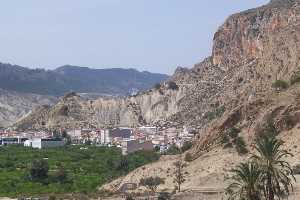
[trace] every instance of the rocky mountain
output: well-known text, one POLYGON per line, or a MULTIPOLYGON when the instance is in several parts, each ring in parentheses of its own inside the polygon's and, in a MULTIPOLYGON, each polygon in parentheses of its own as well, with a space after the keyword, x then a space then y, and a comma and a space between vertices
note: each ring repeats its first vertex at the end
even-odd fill
MULTIPOLYGON (((300 107, 300 0, 272 0, 267 5, 232 15, 224 23, 215 34, 212 55, 195 65, 192 69, 178 68, 173 76, 161 85, 134 96, 123 98, 102 98, 92 101, 87 101, 75 94, 68 95, 63 98, 54 106, 40 109, 18 122, 17 126, 21 128, 37 128, 58 127, 67 125, 76 126, 85 126, 89 125, 98 126, 123 125, 132 126, 143 124, 155 124, 163 126, 180 126, 184 125, 195 128, 198 134, 194 142, 194 146, 189 152, 194 160, 188 163, 186 182, 182 185, 182 189, 187 192, 200 191, 215 191, 217 195, 226 185, 224 178, 228 171, 246 157, 240 155, 233 149, 223 149, 219 141, 228 129, 237 128, 241 130, 240 136, 244 138, 250 151, 252 143, 257 135, 261 133, 266 125, 271 125, 279 134, 289 151, 295 155, 289 161, 294 166, 299 164, 300 146, 299 148, 300 107)), ((165 179, 165 184, 161 186, 159 190, 172 191, 174 186, 172 175, 173 164, 179 157, 164 157, 158 162, 138 169, 126 176, 102 187, 104 189, 116 191, 124 183, 139 183, 140 178, 152 176, 159 176, 165 179)), ((206 196, 202 199, 221 199, 220 197, 206 196)))
POLYGON ((102 95, 125 95, 129 94, 134 90, 145 90, 162 81, 168 78, 168 75, 145 72, 140 72, 134 69, 123 69, 119 68, 105 69, 93 69, 85 67, 81 67, 66 65, 53 70, 35 69, 30 69, 20 66, 0 63, 0 88, 19 92, 40 94, 44 95, 61 96, 68 92, 73 91, 83 93, 92 93, 102 95))
MULTIPOLYGON (((202 62, 197 64, 191 70, 179 68, 171 79, 180 86, 180 90, 184 87, 186 88, 180 100, 176 102, 177 109, 173 114, 171 109, 165 110, 172 115, 167 119, 198 128, 198 135, 194 142, 194 147, 189 152, 193 158, 186 168, 186 181, 182 186, 182 190, 191 195, 188 199, 221 199, 220 193, 224 191, 228 171, 241 161, 246 159, 248 155, 241 156, 232 148, 224 149, 221 144, 221 137, 232 128, 237 128, 241 131, 240 136, 244 138, 248 145, 248 150, 252 151, 252 145, 256 136, 262 133, 269 126, 279 133, 278 137, 285 141, 285 148, 294 155, 288 161, 294 166, 298 165, 300 157, 299 137, 300 117, 300 0, 272 0, 267 5, 235 14, 229 17, 216 33, 214 37, 213 54, 202 62), (194 194, 198 191, 198 195, 194 194)), ((173 191, 174 185, 172 175, 173 163, 178 160, 177 156, 162 158, 159 162, 140 168, 128 175, 104 186, 100 189, 116 191, 124 183, 138 183, 142 177, 157 176, 165 179, 165 184, 159 188, 164 191, 173 191)), ((295 183, 295 192, 300 191, 300 185, 295 183)), ((169 97, 167 101, 177 101, 169 97)), ((299 195, 293 198, 299 199, 299 195)))
POLYGON ((178 107, 175 103, 182 98, 183 90, 168 89, 161 85, 161 89, 155 89, 149 90, 141 94, 135 96, 121 97, 102 97, 94 100, 88 99, 76 93, 70 93, 61 98, 58 103, 52 106, 42 106, 35 109, 32 113, 15 124, 19 129, 40 129, 57 128, 61 127, 66 128, 95 127, 128 126, 136 126, 155 122, 169 117, 178 112, 178 107), (175 99, 174 101, 169 101, 168 98, 175 99))
POLYGON ((8 91, 0 89, 0 127, 6 127, 13 124, 14 123, 19 119, 22 117, 26 116, 35 106, 42 105, 51 105, 55 104, 57 101, 56 97, 47 96, 32 94, 28 94, 8 91))
MULTIPOLYGON (((260 108, 265 109, 269 107, 269 99, 278 93, 272 86, 276 80, 283 80, 288 82, 299 72, 299 12, 299 0, 273 0, 267 5, 232 15, 226 21, 219 29, 215 35, 212 55, 196 65, 192 69, 178 68, 173 76, 166 82, 160 86, 134 96, 123 98, 101 98, 94 101, 88 101, 76 96, 64 98, 56 105, 42 111, 44 118, 36 117, 42 114, 34 111, 30 116, 17 124, 21 127, 25 124, 31 128, 63 126, 65 124, 72 124, 72 126, 79 126, 86 124, 97 126, 122 125, 133 126, 140 124, 163 124, 170 121, 178 125, 186 125, 196 128, 199 132, 216 136, 228 127, 238 125, 249 126, 251 117, 257 117, 260 108), (176 82, 178 88, 170 90, 168 82, 176 82), (254 106, 253 115, 244 110, 254 106), (62 107, 68 111, 63 116, 59 111, 62 107), (211 134, 207 129, 212 129, 211 134), (260 107, 250 105, 262 105, 260 107), (232 118, 238 118, 235 122, 232 118)), ((255 126, 256 122, 251 122, 251 127, 255 126)), ((292 88, 298 88, 296 83, 292 88)), ((202 143, 197 149, 202 149, 202 143)))

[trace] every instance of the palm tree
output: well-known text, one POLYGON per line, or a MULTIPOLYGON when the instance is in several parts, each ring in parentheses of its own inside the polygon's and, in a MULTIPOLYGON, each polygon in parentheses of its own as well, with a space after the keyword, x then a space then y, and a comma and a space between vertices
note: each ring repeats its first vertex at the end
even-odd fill
POLYGON ((234 175, 231 178, 233 182, 227 187, 226 192, 229 196, 229 200, 236 200, 234 199, 243 200, 260 200, 261 198, 261 187, 260 183, 261 183, 260 179, 262 174, 260 169, 258 165, 254 162, 245 162, 247 163, 242 163, 240 164, 234 169, 232 171, 234 175))
POLYGON ((293 155, 284 150, 281 149, 283 142, 279 140, 274 137, 263 137, 257 140, 255 148, 258 154, 251 157, 257 162, 260 167, 262 171, 262 182, 264 187, 263 190, 265 198, 269 200, 274 200, 275 195, 279 198, 284 194, 289 195, 290 189, 293 189, 293 185, 292 183, 295 178, 293 174, 293 170, 288 162, 284 160, 284 158, 293 155))

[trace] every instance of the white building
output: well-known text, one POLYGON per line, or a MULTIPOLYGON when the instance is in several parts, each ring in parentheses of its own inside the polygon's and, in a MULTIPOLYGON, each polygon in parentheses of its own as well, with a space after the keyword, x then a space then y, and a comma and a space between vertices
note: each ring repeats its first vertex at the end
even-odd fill
POLYGON ((0 146, 13 145, 22 144, 29 138, 15 137, 1 137, 0 140, 0 146))
POLYGON ((26 147, 39 148, 37 149, 47 148, 56 147, 60 147, 65 145, 65 141, 64 141, 60 139, 52 139, 38 138, 35 138, 27 140, 24 142, 24 146, 26 147))
POLYGON ((140 126, 142 127, 138 127, 138 130, 143 132, 144 133, 149 134, 153 134, 153 135, 157 133, 157 127, 153 126, 154 127, 148 126, 140 126))
POLYGON ((112 139, 110 135, 110 131, 107 129, 103 130, 101 130, 100 133, 100 143, 103 144, 108 144, 112 143, 112 139))

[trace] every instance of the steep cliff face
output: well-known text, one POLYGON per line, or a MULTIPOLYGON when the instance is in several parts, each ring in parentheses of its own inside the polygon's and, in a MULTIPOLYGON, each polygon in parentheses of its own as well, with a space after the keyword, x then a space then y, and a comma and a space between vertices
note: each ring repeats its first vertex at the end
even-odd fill
POLYGON ((287 115, 293 115, 293 112, 298 112, 298 109, 287 109, 297 103, 299 88, 297 84, 292 86, 288 89, 279 91, 272 88, 272 84, 277 80, 282 80, 289 84, 292 77, 299 73, 300 69, 300 0, 278 0, 272 1, 268 4, 259 8, 250 10, 230 16, 215 35, 212 57, 212 66, 224 70, 220 81, 221 89, 217 94, 213 95, 212 100, 221 102, 226 108, 224 115, 218 119, 210 123, 205 124, 206 129, 199 130, 205 137, 201 137, 197 146, 202 151, 209 143, 213 141, 228 128, 235 126, 243 127, 245 136, 250 137, 255 131, 254 129, 261 123, 265 122, 266 118, 271 115, 277 127, 279 128, 287 115), (279 110, 288 110, 284 116, 280 114, 279 110))
MULTIPOLYGON (((217 32, 214 37, 213 56, 213 64, 229 68, 235 66, 243 65, 244 61, 261 58, 275 54, 276 59, 280 59, 278 55, 282 53, 281 60, 287 60, 288 56, 287 55, 293 56, 294 51, 295 49, 293 44, 297 38, 289 36, 289 34, 296 30, 291 30, 292 26, 297 26, 299 22, 299 0, 275 0, 277 1, 272 1, 267 5, 256 9, 252 9, 241 13, 232 15, 217 32), (280 38, 282 44, 278 45, 280 38), (273 49, 274 46, 277 49, 273 49)), ((282 63, 283 65, 287 65, 287 63, 282 63)))

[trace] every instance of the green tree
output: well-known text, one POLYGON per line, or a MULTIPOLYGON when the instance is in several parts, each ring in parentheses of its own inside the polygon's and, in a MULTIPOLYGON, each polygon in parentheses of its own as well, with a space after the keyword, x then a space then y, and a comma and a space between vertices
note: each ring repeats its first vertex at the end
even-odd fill
POLYGON ((30 166, 29 172, 30 174, 30 178, 33 180, 39 180, 44 179, 48 177, 48 173, 49 169, 48 162, 46 160, 42 159, 36 159, 34 160, 33 160, 30 166))
POLYGON ((247 154, 248 152, 248 151, 245 140, 244 141, 243 137, 240 137, 240 136, 236 138, 234 142, 235 146, 235 147, 237 151, 240 155, 247 154))
POLYGON ((66 141, 66 145, 70 145, 72 143, 71 136, 68 134, 67 133, 64 129, 62 132, 62 138, 66 141))
POLYGON ((168 149, 166 153, 168 155, 176 155, 181 153, 180 149, 175 145, 173 145, 175 144, 171 145, 168 149))
POLYGON ((164 184, 164 179, 163 179, 159 177, 149 177, 147 178, 143 178, 141 179, 139 184, 142 186, 143 186, 149 189, 153 194, 156 193, 157 189, 159 185, 164 184))
POLYGON ((186 164, 180 160, 179 160, 174 163, 175 169, 174 178, 173 182, 177 185, 177 188, 179 192, 181 191, 181 187, 182 183, 186 182, 185 181, 185 178, 184 169, 186 166, 186 164))
POLYGON ((127 158, 123 156, 119 162, 117 168, 119 170, 125 172, 123 173, 128 173, 129 169, 129 162, 127 158))
POLYGON ((58 169, 54 176, 55 176, 55 180, 60 183, 64 183, 66 182, 68 177, 67 174, 66 170, 65 169, 62 165, 59 165, 58 169))
POLYGON ((191 141, 185 141, 182 146, 181 149, 182 152, 186 152, 188 150, 192 148, 193 144, 191 141))
POLYGON ((240 155, 247 154, 248 152, 247 146, 245 141, 244 141, 243 137, 239 136, 240 131, 241 133, 240 129, 236 128, 237 127, 234 127, 230 128, 222 135, 221 142, 223 144, 223 148, 231 148, 235 147, 235 148, 240 155))
POLYGON ((254 154, 252 158, 257 162, 260 167, 262 171, 262 181, 264 188, 263 188, 266 199, 270 200, 274 200, 276 195, 279 199, 282 194, 289 195, 290 188, 293 188, 292 182, 295 181, 295 177, 294 177, 292 168, 288 162, 283 159, 288 156, 292 156, 291 154, 281 148, 284 143, 280 140, 279 140, 274 137, 263 137, 257 140, 255 148, 258 154, 254 154))
POLYGON ((232 182, 226 189, 226 193, 229 197, 229 200, 260 200, 262 195, 261 194, 261 186, 260 184, 262 172, 256 162, 247 162, 246 163, 242 163, 238 165, 235 169, 232 170, 233 175, 232 178, 231 176, 232 182))
POLYGON ((273 118, 270 116, 269 116, 266 121, 266 123, 265 123, 260 127, 259 128, 256 133, 257 137, 274 137, 278 135, 279 133, 279 131, 278 131, 273 118))
POLYGON ((158 197, 158 200, 167 200, 171 199, 171 197, 170 193, 166 192, 161 192, 158 197))

